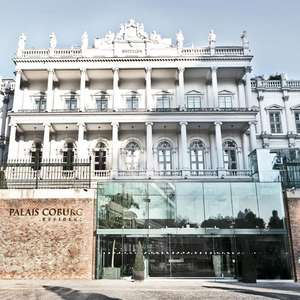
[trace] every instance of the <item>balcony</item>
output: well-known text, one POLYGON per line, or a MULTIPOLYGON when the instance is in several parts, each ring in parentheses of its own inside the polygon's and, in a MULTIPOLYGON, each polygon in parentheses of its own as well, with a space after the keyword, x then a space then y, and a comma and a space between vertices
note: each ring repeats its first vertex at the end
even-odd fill
POLYGON ((30 109, 19 109, 18 112, 23 113, 42 113, 47 112, 46 109, 32 108, 30 109))
POLYGON ((63 109, 52 109, 52 112, 65 113, 75 113, 80 112, 80 109, 78 108, 71 109, 67 108, 63 109))

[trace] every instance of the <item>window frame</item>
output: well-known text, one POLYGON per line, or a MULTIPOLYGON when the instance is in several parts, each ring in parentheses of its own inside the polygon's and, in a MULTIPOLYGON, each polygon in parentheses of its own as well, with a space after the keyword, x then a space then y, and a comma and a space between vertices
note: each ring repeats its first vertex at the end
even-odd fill
POLYGON ((294 113, 294 117, 295 123, 296 133, 299 134, 300 134, 300 114, 300 110, 295 110, 294 113), (299 119, 299 120, 297 120, 296 115, 298 115, 299 119), (299 126, 297 126, 298 124, 299 126))
POLYGON ((163 111, 167 111, 171 110, 171 105, 173 98, 173 94, 172 94, 168 92, 161 92, 163 93, 156 94, 155 97, 156 109, 159 110, 163 111), (158 105, 158 104, 162 104, 163 105, 158 105))
POLYGON ((192 171, 200 171, 205 170, 206 165, 205 160, 205 145, 202 140, 198 139, 196 140, 191 141, 190 146, 190 167, 192 171), (199 147, 193 147, 193 143, 194 144, 197 142, 201 143, 201 146, 199 147), (199 160, 199 152, 201 152, 201 156, 202 160, 199 160), (196 151, 195 155, 192 154, 193 150, 194 152, 196 151), (197 168, 193 168, 193 165, 197 166, 195 167, 197 168), (193 157, 195 157, 195 160, 193 160, 193 157), (201 166, 200 168, 198 167, 201 166))
POLYGON ((185 94, 186 106, 188 110, 200 110, 203 106, 203 94, 197 91, 191 91, 185 94), (199 104, 197 107, 195 104, 195 99, 198 98, 199 100, 199 104), (192 100, 193 104, 191 107, 190 103, 190 100, 192 100))
POLYGON ((227 170, 237 170, 239 165, 238 164, 238 147, 236 142, 232 139, 226 139, 223 143, 223 159, 224 169, 227 170), (226 146, 227 142, 228 143, 230 142, 234 143, 235 146, 226 146), (234 153, 235 158, 236 159, 232 160, 232 155, 234 153), (234 169, 233 164, 235 164, 235 168, 234 169))
POLYGON ((283 132, 282 119, 281 112, 282 114, 281 110, 269 110, 269 117, 270 133, 273 134, 282 134, 283 132), (275 118, 273 117, 272 119, 271 115, 275 114, 273 115, 277 114, 279 116, 279 120, 276 120, 276 116, 275 118), (272 125, 274 125, 274 130, 272 129, 272 125), (279 127, 278 125, 279 123, 279 127))
POLYGON ((157 147, 158 163, 159 171, 165 171, 163 172, 170 171, 171 171, 173 166, 172 155, 173 148, 172 147, 171 143, 168 141, 165 140, 160 142, 159 143, 157 147), (168 147, 164 147, 163 144, 167 144, 170 146, 168 147), (169 169, 168 167, 169 165, 169 169))

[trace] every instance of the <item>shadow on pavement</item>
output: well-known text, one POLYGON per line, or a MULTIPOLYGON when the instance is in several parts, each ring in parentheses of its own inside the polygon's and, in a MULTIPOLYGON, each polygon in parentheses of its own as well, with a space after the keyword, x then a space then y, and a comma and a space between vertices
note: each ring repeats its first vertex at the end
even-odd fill
POLYGON ((81 291, 59 286, 43 286, 44 290, 50 291, 56 294, 65 300, 122 300, 118 298, 112 298, 102 294, 96 293, 82 293, 81 291))
POLYGON ((203 285, 203 287, 211 289, 219 289, 234 292, 242 294, 247 294, 251 295, 260 296, 266 297, 271 299, 290 300, 299 300, 299 295, 295 295, 285 294, 273 292, 262 292, 248 289, 232 288, 228 287, 208 286, 203 285))

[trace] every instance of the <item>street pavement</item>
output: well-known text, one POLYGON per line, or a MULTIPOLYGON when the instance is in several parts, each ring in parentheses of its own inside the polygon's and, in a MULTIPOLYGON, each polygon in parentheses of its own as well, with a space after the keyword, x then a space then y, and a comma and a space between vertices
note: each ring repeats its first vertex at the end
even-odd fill
POLYGON ((247 299, 283 299, 300 300, 300 284, 291 282, 260 282, 256 284, 246 284, 230 281, 212 281, 193 279, 149 279, 142 282, 135 282, 128 280, 90 280, 92 281, 78 280, 0 280, 0 300, 56 300, 60 299, 69 300, 154 300, 160 300, 173 299, 177 300, 198 299, 219 299, 224 300, 247 299))

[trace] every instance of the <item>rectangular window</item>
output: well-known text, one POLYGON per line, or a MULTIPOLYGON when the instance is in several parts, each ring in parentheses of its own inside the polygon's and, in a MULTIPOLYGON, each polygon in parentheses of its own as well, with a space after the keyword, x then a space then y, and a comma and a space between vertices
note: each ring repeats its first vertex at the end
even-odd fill
POLYGON ((170 97, 171 99, 170 95, 161 95, 157 96, 157 101, 156 105, 158 109, 166 110, 164 109, 170 109, 170 97))
POLYGON ((270 119, 270 123, 271 133, 282 133, 282 129, 281 122, 280 112, 270 112, 269 115, 270 119))
POLYGON ((70 98, 69 98, 65 100, 66 108, 68 110, 72 111, 77 110, 77 99, 73 97, 72 97, 70 98))
POLYGON ((232 108, 232 96, 228 95, 223 95, 218 97, 219 103, 219 107, 222 108, 232 108))
POLYGON ((127 96, 126 99, 126 103, 127 109, 133 111, 133 110, 137 110, 138 108, 138 104, 139 100, 138 97, 134 96, 127 96))
POLYGON ((296 129, 297 133, 300 133, 300 112, 295 112, 295 117, 296 129))
POLYGON ((188 109, 192 110, 196 109, 200 109, 201 107, 201 96, 199 95, 187 95, 187 105, 188 109))
POLYGON ((42 112, 46 110, 46 99, 44 97, 40 97, 40 98, 35 99, 35 109, 40 112, 42 112))
POLYGON ((108 99, 106 97, 102 97, 100 98, 96 98, 96 107, 98 111, 107 111, 108 107, 108 99))

